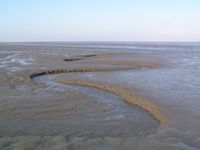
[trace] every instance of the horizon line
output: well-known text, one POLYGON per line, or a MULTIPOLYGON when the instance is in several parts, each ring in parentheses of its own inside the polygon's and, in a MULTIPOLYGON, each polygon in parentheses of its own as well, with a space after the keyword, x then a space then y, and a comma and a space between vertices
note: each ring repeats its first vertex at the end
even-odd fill
POLYGON ((3 42, 5 41, 0 41, 0 43, 48 43, 52 42, 50 43, 63 42, 72 42, 76 43, 80 42, 82 43, 86 43, 105 42, 105 43, 108 42, 136 42, 140 43, 139 42, 143 43, 144 42, 149 43, 147 42, 156 43, 160 43, 158 42, 163 43, 200 43, 200 41, 172 41, 160 40, 162 41, 156 40, 151 40, 153 41, 149 40, 104 40, 106 41, 100 40, 93 40, 95 41, 89 40, 60 40, 56 41, 58 40, 52 41, 54 40, 47 41, 43 40, 45 41, 7 41, 3 42))

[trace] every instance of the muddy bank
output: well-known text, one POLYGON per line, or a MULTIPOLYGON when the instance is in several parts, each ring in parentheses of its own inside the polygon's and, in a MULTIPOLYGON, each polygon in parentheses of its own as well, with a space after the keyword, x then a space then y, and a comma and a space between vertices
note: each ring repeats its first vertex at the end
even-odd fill
MULTIPOLYGON (((116 94, 122 97, 123 99, 131 104, 135 105, 142 108, 147 111, 151 114, 159 121, 163 124, 165 120, 164 116, 162 116, 158 107, 150 101, 146 100, 143 98, 138 97, 134 96, 132 92, 127 89, 123 88, 106 85, 97 84, 84 81, 77 80, 69 81, 56 78, 59 82, 73 84, 85 86, 97 88, 116 94)), ((151 68, 155 67, 155 64, 146 63, 127 61, 111 61, 107 62, 103 61, 102 63, 101 61, 97 64, 108 64, 117 65, 120 67, 114 68, 110 68, 106 67, 102 68, 94 68, 96 67, 91 68, 65 69, 54 69, 31 74, 29 77, 32 79, 39 76, 51 74, 66 73, 73 73, 78 72, 76 73, 87 72, 94 72, 113 71, 129 69, 151 68)), ((75 58, 69 58, 68 61, 77 61, 84 57, 94 57, 98 56, 97 54, 95 55, 87 55, 75 58)), ((97 63, 97 62, 95 60, 94 62, 97 63)), ((102 54, 101 57, 103 56, 102 54)))
POLYGON ((85 86, 97 88, 103 90, 119 95, 123 99, 129 103, 136 106, 140 107, 148 112, 156 118, 160 123, 164 123, 166 119, 165 119, 163 115, 161 115, 160 111, 158 106, 150 101, 145 99, 144 98, 135 96, 132 92, 127 89, 123 88, 106 85, 95 83, 88 82, 79 80, 65 80, 57 78, 56 79, 56 80, 62 83, 68 84, 72 84, 85 86))
POLYGON ((0 140, 1 148, 6 150, 17 148, 26 149, 30 148, 28 145, 36 149, 47 149, 51 146, 52 149, 89 149, 102 147, 109 148, 131 149, 131 147, 138 147, 138 141, 142 141, 149 136, 156 133, 159 126, 159 122, 163 123, 164 121, 156 105, 150 103, 146 100, 135 96, 132 92, 125 88, 117 87, 110 85, 106 85, 99 83, 93 83, 82 80, 70 80, 63 78, 54 77, 54 74, 67 74, 72 77, 76 74, 97 72, 105 73, 115 71, 125 71, 131 69, 136 69, 146 68, 151 69, 155 67, 155 61, 151 64, 149 60, 142 63, 131 59, 127 60, 127 55, 134 55, 136 54, 114 53, 105 54, 97 53, 91 53, 71 56, 53 55, 51 51, 47 50, 40 50, 35 52, 30 51, 23 54, 18 51, 16 56, 12 53, 6 54, 7 58, 13 60, 12 63, 3 62, 7 67, 1 70, 2 85, 0 88, 1 97, 0 106, 0 140), (9 71, 9 67, 13 69, 17 65, 21 69, 9 71), (118 57, 124 58, 116 63, 118 57), (31 54, 33 59, 29 59, 30 52, 31 54), (27 63, 21 63, 21 59, 27 63), (125 100, 131 102, 131 104, 125 102, 125 100), (54 143, 52 147, 50 143, 54 143))

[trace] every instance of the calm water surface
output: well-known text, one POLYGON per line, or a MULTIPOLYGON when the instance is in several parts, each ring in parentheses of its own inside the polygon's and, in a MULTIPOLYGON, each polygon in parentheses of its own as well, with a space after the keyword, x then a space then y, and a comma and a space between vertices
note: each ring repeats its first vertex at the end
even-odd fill
MULTIPOLYGON (((59 51, 66 51, 66 56, 76 54, 76 50, 83 53, 100 52, 135 52, 148 53, 156 56, 157 57, 163 58, 163 63, 164 65, 154 69, 132 70, 120 72, 105 73, 109 77, 114 77, 129 87, 135 87, 137 89, 137 94, 148 98, 159 105, 162 113, 167 119, 167 123, 160 126, 156 135, 149 136, 144 142, 148 145, 162 145, 158 149, 165 147, 169 149, 190 149, 195 150, 200 149, 200 43, 170 43, 132 42, 68 42, 55 42, 51 43, 13 43, 18 50, 23 51, 35 49, 41 49, 49 51, 59 54, 59 51), (23 48, 19 47, 23 45, 23 48)), ((89 73, 91 74, 90 78, 96 80, 99 78, 99 73, 89 73)), ((3 47, 5 51, 12 49, 4 43, 3 47)))

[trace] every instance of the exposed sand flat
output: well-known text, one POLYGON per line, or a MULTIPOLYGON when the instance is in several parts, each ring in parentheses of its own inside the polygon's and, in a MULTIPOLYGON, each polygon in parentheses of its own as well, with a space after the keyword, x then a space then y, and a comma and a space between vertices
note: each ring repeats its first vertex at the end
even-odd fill
MULTIPOLYGON (((132 65, 127 65, 127 63, 118 62, 122 65, 120 68, 118 64, 104 66, 98 65, 90 66, 87 61, 89 60, 92 61, 96 59, 100 59, 106 57, 111 58, 116 56, 118 57, 123 54, 90 54, 86 55, 75 56, 78 60, 74 60, 73 64, 70 63, 68 68, 64 69, 59 68, 57 69, 51 69, 40 71, 36 71, 30 75, 28 72, 24 72, 23 75, 17 72, 16 76, 9 78, 5 82, 9 82, 13 84, 17 84, 19 85, 23 84, 19 90, 25 90, 28 86, 29 90, 35 90, 35 92, 39 90, 43 90, 45 86, 38 82, 34 82, 30 79, 43 75, 63 73, 70 73, 93 72, 98 72, 124 70, 136 68, 137 69, 145 66, 144 64, 129 62, 132 65), (86 65, 80 68, 79 60, 82 60, 84 64, 86 65), (38 86, 38 90, 34 89, 38 86), (75 63, 75 67, 71 67, 74 65, 75 63), (34 86, 31 88, 29 87, 34 86), (26 83, 27 87, 25 85, 26 83)), ((35 93, 31 99, 36 99, 33 101, 26 101, 27 97, 25 97, 19 101, 17 96, 15 96, 16 100, 14 101, 6 101, 10 98, 7 96, 5 96, 5 101, 1 104, 2 108, 8 108, 6 109, 2 109, 3 114, 0 117, 2 119, 10 120, 15 119, 37 120, 46 119, 58 119, 60 120, 66 118, 67 112, 71 112, 73 114, 77 114, 74 112, 79 111, 80 108, 75 108, 72 110, 70 109, 71 105, 62 105, 66 107, 61 110, 61 105, 65 103, 56 98, 56 102, 52 102, 48 105, 41 101, 35 100, 38 98, 42 98, 42 96, 35 96, 35 93), (51 107, 54 105, 53 110, 51 107)), ((68 99, 80 99, 80 97, 83 99, 89 99, 86 94, 85 96, 81 94, 76 93, 74 94, 68 93, 67 96, 68 99)), ((110 109, 102 106, 103 112, 110 109)), ((116 94, 120 94, 110 90, 102 89, 116 94)), ((83 105, 79 100, 79 105, 83 105)), ((145 67, 150 68, 147 64, 145 67)), ((98 108, 95 108, 97 112, 98 112, 98 108)), ((65 90, 60 93, 66 92, 65 90)), ((44 92, 48 92, 46 89, 44 92)), ((53 91, 52 95, 55 95, 53 91)), ((64 65, 65 62, 62 60, 64 65)), ((117 91, 119 90, 113 89, 117 91)), ((89 104, 87 101, 87 105, 89 104)), ((70 60, 72 59, 68 58, 70 60)), ((100 106, 100 104, 97 105, 100 106)), ((101 89, 103 88, 98 88, 101 89)), ((64 94, 59 94, 62 95, 64 94)), ((156 118, 159 119, 161 118, 156 118)))
POLYGON ((107 64, 116 65, 122 65, 139 67, 142 68, 140 67, 149 68, 153 68, 157 65, 156 64, 144 63, 139 62, 137 63, 138 62, 123 61, 95 61, 92 63, 101 64, 105 64, 109 65, 107 64))
POLYGON ((115 43, 84 43, 14 43, 0 44, 0 150, 25 150, 33 148, 37 150, 46 149, 92 150, 103 149, 131 150, 133 149, 144 150, 148 149, 153 150, 196 150, 200 149, 200 138, 199 84, 200 57, 199 52, 199 44, 189 43, 139 43, 135 42, 115 43), (158 116, 165 119, 154 119, 158 116), (145 108, 137 107, 144 104, 145 108), (130 104, 133 100, 134 105, 130 104), (30 75, 33 75, 31 80, 30 75))
POLYGON ((65 80, 58 78, 55 77, 56 80, 63 83, 67 84, 74 84, 79 85, 92 87, 97 88, 108 91, 109 92, 116 94, 123 98, 123 99, 129 103, 140 107, 147 111, 151 114, 162 123, 166 122, 165 121, 165 119, 163 115, 161 115, 160 111, 158 107, 158 106, 150 101, 140 97, 136 96, 130 91, 128 89, 117 87, 106 85, 102 85, 97 83, 93 83, 79 80, 65 80))
POLYGON ((55 137, 49 136, 19 136, 17 137, 8 137, 0 138, 0 144, 1 150, 13 150, 11 149, 18 150, 67 150, 66 146, 65 137, 59 136, 53 136, 55 137))
MULTIPOLYGON (((134 96, 132 92, 127 89, 123 88, 106 85, 103 85, 95 83, 88 82, 77 80, 65 80, 59 79, 57 78, 58 81, 64 83, 74 84, 79 85, 93 87, 108 91, 116 94, 122 97, 123 99, 131 104, 133 104, 142 108, 150 113, 157 119, 162 123, 164 123, 165 119, 161 114, 159 108, 154 104, 152 102, 140 97, 134 96)), ((94 63, 101 64, 106 64, 117 65, 120 67, 112 68, 114 67, 110 68, 109 67, 105 68, 94 68, 96 67, 90 68, 84 68, 72 69, 74 68, 68 69, 54 69, 36 73, 31 74, 30 77, 31 78, 47 74, 67 73, 76 72, 93 72, 112 71, 121 70, 137 68, 141 68, 143 67, 148 68, 152 68, 156 66, 155 64, 145 63, 130 61, 101 61, 97 61, 93 60, 92 62, 94 63), (122 67, 119 66, 124 66, 122 67)), ((100 56, 98 57, 108 56, 112 56, 111 54, 109 55, 86 55, 86 59, 88 57, 95 57, 100 56)), ((72 59, 68 59, 66 60, 74 61, 78 61, 85 56, 80 56, 82 57, 72 59)), ((117 56, 119 55, 118 53, 117 56)))
POLYGON ((2 137, 0 139, 1 149, 6 150, 10 150, 15 148, 28 149, 31 147, 35 149, 95 149, 101 147, 107 149, 130 149, 139 147, 138 142, 144 138, 156 132, 160 123, 164 123, 165 119, 161 114, 156 104, 141 97, 135 96, 133 92, 129 89, 107 84, 91 82, 79 79, 73 80, 56 76, 53 78, 55 74, 67 74, 72 77, 75 74, 99 72, 125 71, 131 69, 136 69, 145 68, 152 69, 157 66, 155 62, 147 61, 142 62, 124 58, 119 61, 115 61, 120 57, 127 57, 136 53, 110 53, 106 54, 102 53, 89 53, 78 55, 64 57, 59 55, 49 55, 49 50, 45 50, 41 53, 31 54, 34 59, 29 59, 28 52, 24 54, 23 61, 29 60, 30 64, 21 64, 21 54, 11 55, 19 58, 11 63, 4 63, 13 69, 17 65, 20 69, 9 72, 7 68, 3 68, 1 76, 2 87, 0 87, 1 98, 0 107, 0 133, 2 137), (140 108, 134 106, 139 106, 140 108))
MULTIPOLYGON (((86 86, 93 87, 108 91, 116 94, 120 96, 125 100, 130 103, 138 106, 144 109, 150 113, 157 119, 162 123, 164 123, 165 119, 161 114, 158 107, 156 105, 149 101, 138 97, 133 95, 133 93, 127 89, 111 86, 107 85, 103 85, 95 83, 88 82, 77 80, 64 80, 56 78, 57 81, 64 83, 81 85, 86 86)), ((64 73, 75 72, 95 72, 100 71, 98 72, 106 71, 121 70, 126 68, 121 68, 116 69, 110 68, 82 68, 80 69, 58 69, 45 71, 31 74, 29 78, 33 78, 41 75, 50 74, 64 73)), ((151 65, 137 64, 136 67, 151 67, 154 65, 151 65)), ((127 64, 129 65, 131 64, 129 63, 127 64)), ((120 64, 120 62, 117 63, 120 64)), ((121 66, 123 64, 122 62, 121 66)), ((126 64, 128 63, 124 63, 126 64)))

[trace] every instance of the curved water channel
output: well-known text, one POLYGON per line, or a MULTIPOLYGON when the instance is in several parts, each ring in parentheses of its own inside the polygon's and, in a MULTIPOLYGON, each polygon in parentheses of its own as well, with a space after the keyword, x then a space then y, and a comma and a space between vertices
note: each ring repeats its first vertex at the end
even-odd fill
MULTIPOLYGON (((100 104, 99 107, 103 105, 109 108, 109 111, 101 112, 97 112, 89 107, 81 111, 80 118, 83 117, 87 120, 88 120, 88 123, 92 122, 92 124, 97 124, 103 122, 109 122, 111 126, 111 129, 113 124, 121 126, 117 129, 123 128, 127 128, 125 132, 123 131, 124 136, 125 135, 148 135, 156 132, 157 129, 159 125, 159 122, 152 116, 146 111, 136 106, 128 104, 128 103, 121 99, 121 97, 109 92, 95 88, 84 86, 74 85, 61 83, 54 79, 53 75, 46 74, 46 75, 37 76, 33 78, 31 78, 35 81, 45 84, 49 90, 59 91, 64 92, 79 92, 88 96, 92 98, 95 102, 100 104)), ((73 121, 73 116, 72 119, 73 121)))

